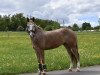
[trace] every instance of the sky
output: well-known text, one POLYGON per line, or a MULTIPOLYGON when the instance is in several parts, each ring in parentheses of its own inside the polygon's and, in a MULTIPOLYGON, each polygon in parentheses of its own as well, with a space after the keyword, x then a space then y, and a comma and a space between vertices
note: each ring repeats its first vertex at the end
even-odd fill
POLYGON ((100 17, 100 0, 0 0, 0 15, 7 15, 11 14, 12 15, 18 13, 22 13, 26 16, 30 16, 30 15, 35 17, 38 18, 43 19, 47 19, 57 21, 62 25, 64 20, 64 25, 68 26, 73 24, 76 23, 80 26, 81 26, 83 22, 87 22, 91 23, 91 24, 93 27, 98 25, 99 23, 98 24, 98 20, 100 17))

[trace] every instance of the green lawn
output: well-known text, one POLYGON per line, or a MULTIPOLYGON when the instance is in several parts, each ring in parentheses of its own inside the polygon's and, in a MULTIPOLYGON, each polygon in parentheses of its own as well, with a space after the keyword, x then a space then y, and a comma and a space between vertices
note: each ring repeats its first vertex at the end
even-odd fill
MULTIPOLYGON (((36 57, 35 52, 32 48, 31 42, 29 37, 26 32, 0 32, 0 75, 2 74, 5 75, 9 75, 7 74, 11 75, 12 73, 12 75, 20 73, 33 72, 37 72, 37 69, 38 65, 36 57)), ((81 32, 77 33, 78 35, 78 43, 79 49, 81 60, 81 65, 82 67, 87 66, 100 64, 100 32, 81 32)), ((48 69, 49 70, 50 70, 67 69, 69 66, 69 58, 67 53, 64 47, 63 46, 59 46, 61 47, 51 50, 45 51, 46 62, 48 69)))

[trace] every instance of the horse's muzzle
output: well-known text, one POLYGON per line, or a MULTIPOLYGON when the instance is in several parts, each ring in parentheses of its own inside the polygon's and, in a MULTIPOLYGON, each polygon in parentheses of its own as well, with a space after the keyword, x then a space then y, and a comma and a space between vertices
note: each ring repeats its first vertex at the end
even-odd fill
POLYGON ((33 33, 31 32, 28 34, 32 37, 33 37, 33 33))

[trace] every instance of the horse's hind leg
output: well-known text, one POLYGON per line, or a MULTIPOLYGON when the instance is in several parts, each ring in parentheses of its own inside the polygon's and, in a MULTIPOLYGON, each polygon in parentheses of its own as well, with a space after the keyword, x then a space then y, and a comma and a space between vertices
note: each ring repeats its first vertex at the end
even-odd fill
POLYGON ((64 45, 65 47, 66 48, 71 60, 69 71, 72 71, 73 65, 74 63, 77 64, 77 70, 75 71, 81 71, 79 70, 80 66, 80 60, 78 50, 77 45, 73 46, 75 45, 71 46, 70 45, 65 43, 64 45))
POLYGON ((74 55, 76 59, 77 66, 76 71, 80 71, 79 67, 80 69, 80 59, 78 51, 77 45, 73 47, 72 48, 72 52, 74 55))
POLYGON ((70 64, 69 71, 72 71, 73 66, 74 62, 75 58, 74 60, 74 56, 72 52, 71 53, 71 48, 66 44, 64 44, 65 48, 66 48, 70 58, 70 64))

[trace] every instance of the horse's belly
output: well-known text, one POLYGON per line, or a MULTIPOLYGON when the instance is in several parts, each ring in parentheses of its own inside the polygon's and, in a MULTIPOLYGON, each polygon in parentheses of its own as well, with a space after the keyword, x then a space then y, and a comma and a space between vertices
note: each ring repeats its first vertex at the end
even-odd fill
POLYGON ((43 50, 48 50, 56 48, 60 46, 61 45, 57 46, 53 46, 47 47, 43 50))
POLYGON ((52 49, 56 48, 63 44, 63 42, 61 41, 55 41, 51 42, 48 42, 50 43, 46 44, 45 50, 52 49))

